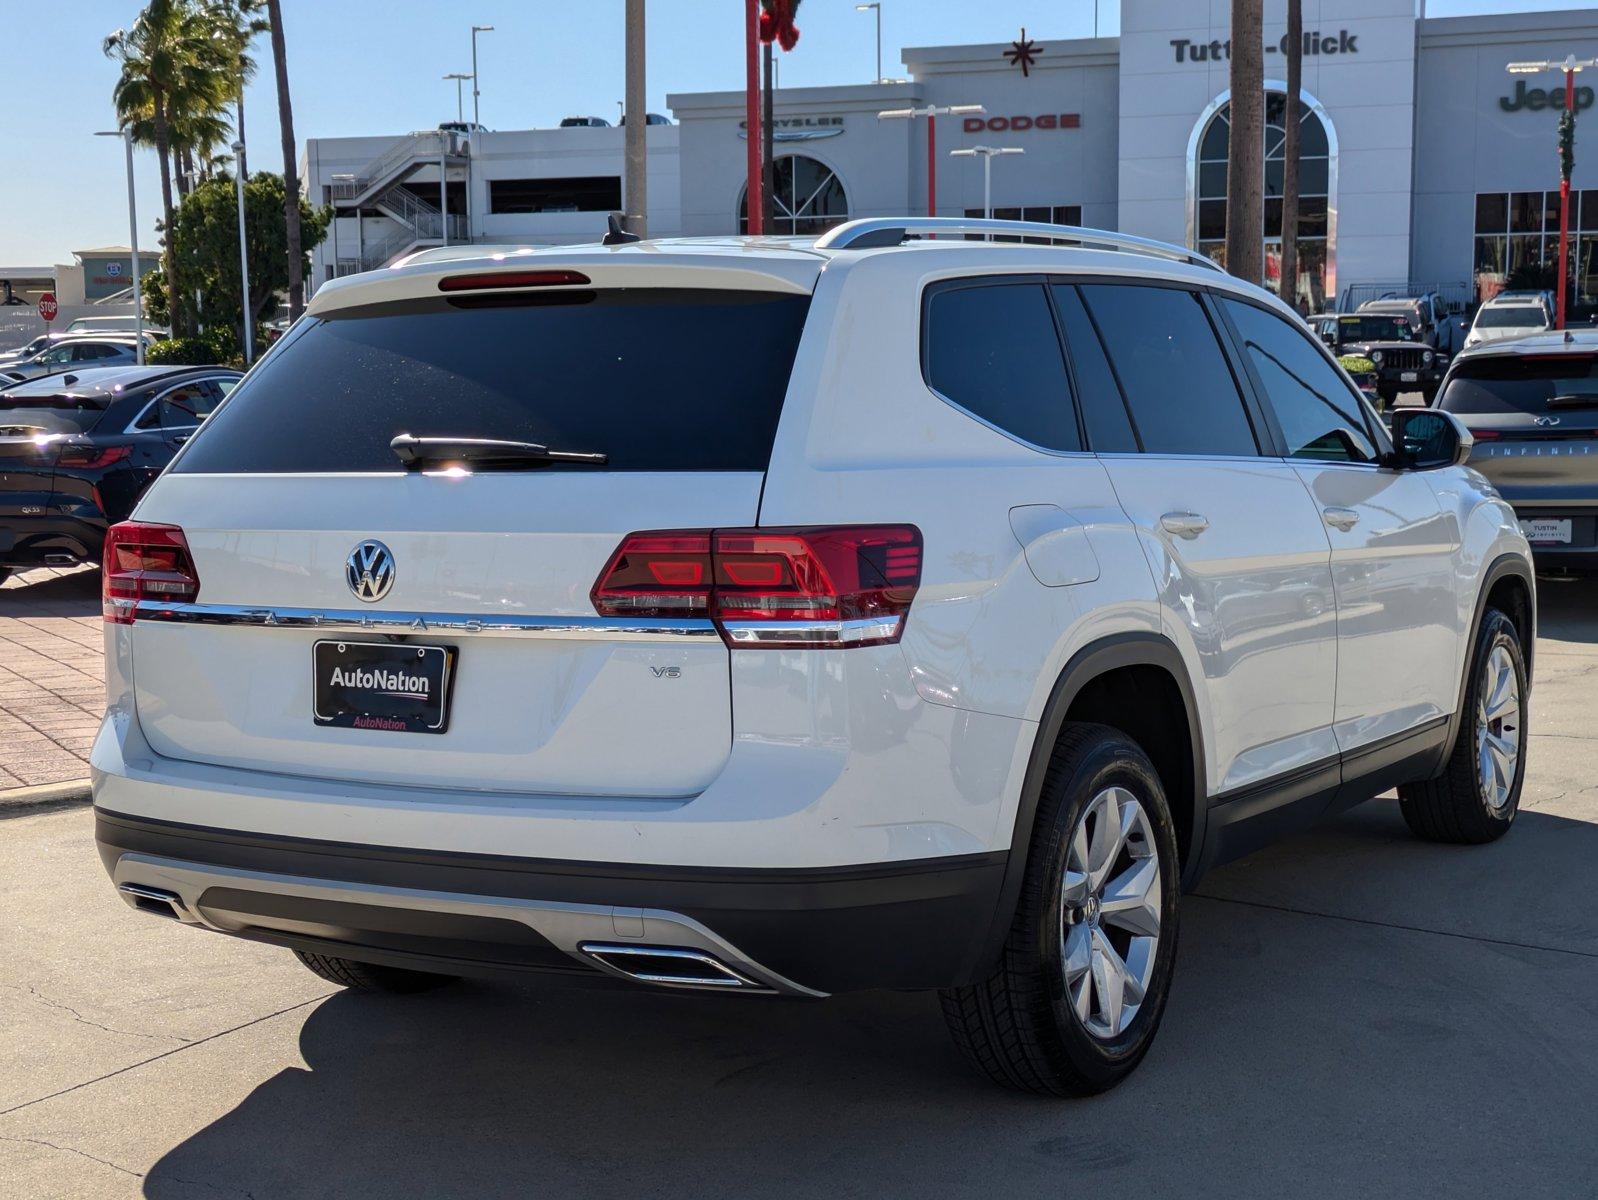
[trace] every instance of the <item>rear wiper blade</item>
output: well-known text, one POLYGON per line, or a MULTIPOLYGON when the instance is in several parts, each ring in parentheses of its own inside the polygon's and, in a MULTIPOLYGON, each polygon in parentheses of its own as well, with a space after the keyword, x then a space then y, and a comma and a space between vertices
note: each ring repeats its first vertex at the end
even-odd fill
POLYGON ((1598 407, 1598 394, 1586 394, 1575 393, 1571 394, 1560 394, 1550 397, 1547 402, 1547 407, 1598 407))
POLYGON ((454 463, 509 466, 513 465, 532 466, 560 463, 600 466, 608 462, 608 454, 553 449, 541 444, 507 440, 449 437, 418 437, 408 434, 399 434, 390 441, 390 448, 407 468, 420 469, 427 465, 454 463))

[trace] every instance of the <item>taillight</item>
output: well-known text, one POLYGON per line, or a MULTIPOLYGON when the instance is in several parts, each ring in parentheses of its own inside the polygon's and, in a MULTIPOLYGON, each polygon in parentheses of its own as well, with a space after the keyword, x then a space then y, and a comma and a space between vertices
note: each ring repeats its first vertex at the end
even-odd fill
POLYGON ((191 603, 198 596, 199 580, 183 531, 176 526, 130 521, 112 525, 105 538, 102 568, 103 615, 108 622, 132 624, 137 602, 146 598, 191 603))
POLYGON ((1479 430, 1473 429, 1469 431, 1475 440, 1479 441, 1488 440, 1497 440, 1502 436, 1500 432, 1496 430, 1479 430))
POLYGON ((132 447, 128 445, 101 447, 90 445, 65 445, 60 450, 57 460, 57 466, 94 470, 103 468, 131 457, 132 447))
POLYGON ((448 276, 439 280, 438 289, 443 292, 553 286, 586 285, 591 282, 589 275, 573 270, 544 270, 500 271, 448 276))
POLYGON ((780 648, 870 645, 898 642, 921 576, 922 544, 919 529, 906 525, 639 532, 625 537, 590 593, 600 615, 669 618, 694 617, 712 619, 730 646, 780 648))

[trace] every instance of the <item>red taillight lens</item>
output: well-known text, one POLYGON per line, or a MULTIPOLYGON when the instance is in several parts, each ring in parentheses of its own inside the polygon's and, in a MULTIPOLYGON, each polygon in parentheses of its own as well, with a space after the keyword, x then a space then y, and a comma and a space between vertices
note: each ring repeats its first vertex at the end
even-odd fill
POLYGON ((438 284, 439 291, 444 292, 551 286, 585 285, 591 282, 589 275, 573 270, 533 270, 529 271, 498 271, 443 277, 438 284))
POLYGON ((100 469, 129 458, 132 453, 132 446, 97 447, 88 445, 69 445, 63 447, 58 454, 57 465, 82 469, 100 469))
POLYGON ((105 538, 102 568, 103 615, 108 622, 128 624, 134 620, 134 605, 141 599, 156 599, 179 602, 193 602, 198 595, 199 581, 183 531, 176 526, 136 522, 123 522, 110 527, 105 538))
POLYGON ((610 560, 590 595, 597 611, 606 616, 707 617, 715 620, 729 646, 784 648, 880 644, 898 641, 921 576, 922 544, 919 530, 909 525, 642 532, 628 536, 610 560))
POLYGON ((1494 430, 1476 430, 1474 429, 1469 431, 1475 440, 1479 441, 1486 440, 1498 440, 1501 436, 1500 431, 1494 430))

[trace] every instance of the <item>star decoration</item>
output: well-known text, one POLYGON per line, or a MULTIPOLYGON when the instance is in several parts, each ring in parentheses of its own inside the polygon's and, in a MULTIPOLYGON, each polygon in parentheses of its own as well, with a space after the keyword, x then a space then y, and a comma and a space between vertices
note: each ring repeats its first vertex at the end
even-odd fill
POLYGON ((1029 75, 1030 67, 1036 64, 1036 60, 1043 52, 1041 47, 1035 42, 1027 38, 1025 27, 1022 27, 1019 41, 1014 42, 1009 50, 1005 51, 1003 56, 1013 65, 1021 68, 1024 77, 1029 75))

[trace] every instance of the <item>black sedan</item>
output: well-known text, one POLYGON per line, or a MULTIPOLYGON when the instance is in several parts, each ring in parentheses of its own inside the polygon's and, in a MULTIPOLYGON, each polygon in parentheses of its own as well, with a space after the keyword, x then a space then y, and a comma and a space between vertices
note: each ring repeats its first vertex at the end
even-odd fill
POLYGON ((102 539, 109 525, 127 517, 141 494, 241 377, 240 372, 222 367, 153 366, 93 369, 56 374, 19 384, 0 393, 0 580, 14 571, 42 565, 63 566, 100 561, 102 539))

